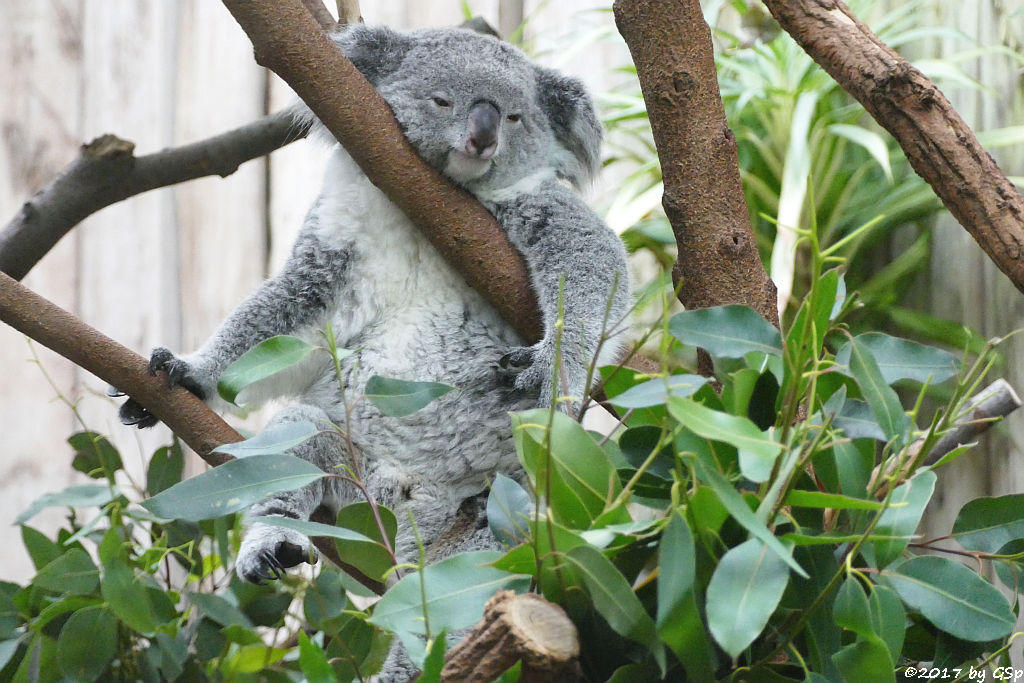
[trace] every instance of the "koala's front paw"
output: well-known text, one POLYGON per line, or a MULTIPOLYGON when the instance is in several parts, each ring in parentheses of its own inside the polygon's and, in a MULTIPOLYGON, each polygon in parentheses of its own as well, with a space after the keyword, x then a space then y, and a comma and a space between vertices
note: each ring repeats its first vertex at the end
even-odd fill
MULTIPOLYGON (((194 377, 191 366, 185 361, 177 357, 166 348, 158 347, 152 352, 149 365, 150 374, 155 374, 159 371, 166 373, 169 387, 179 385, 193 393, 201 399, 205 399, 206 392, 194 377)), ((154 426, 158 421, 146 408, 130 397, 119 409, 119 421, 128 426, 136 426, 141 429, 154 426)), ((107 392, 110 397, 117 397, 125 395, 114 387, 109 387, 107 392)))
POLYGON ((542 407, 550 407, 553 394, 552 374, 554 362, 554 353, 550 346, 543 342, 530 347, 518 347, 501 357, 498 363, 499 370, 510 384, 519 390, 539 393, 538 404, 542 407))
POLYGON ((236 565, 236 571, 239 577, 250 583, 263 584, 265 580, 281 579, 286 569, 296 566, 305 561, 313 565, 320 557, 307 536, 295 531, 258 523, 254 523, 247 531, 239 549, 236 565))

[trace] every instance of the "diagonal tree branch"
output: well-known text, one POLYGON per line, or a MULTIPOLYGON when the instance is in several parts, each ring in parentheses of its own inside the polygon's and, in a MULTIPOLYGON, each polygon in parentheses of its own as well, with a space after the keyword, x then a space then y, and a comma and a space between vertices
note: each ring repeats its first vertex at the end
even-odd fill
POLYGON ((863 105, 870 115, 897 140, 915 171, 929 184, 945 206, 1021 292, 1024 292, 1024 199, 978 142, 974 134, 935 85, 882 41, 839 0, 764 0, 778 22, 835 81, 863 105))

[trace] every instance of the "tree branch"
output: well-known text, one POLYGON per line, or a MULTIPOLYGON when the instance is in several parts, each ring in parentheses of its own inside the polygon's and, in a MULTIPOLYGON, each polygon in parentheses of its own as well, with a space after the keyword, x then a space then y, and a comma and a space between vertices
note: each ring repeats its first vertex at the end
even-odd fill
POLYGON ((278 112, 236 129, 198 142, 140 157, 133 156, 134 144, 111 135, 104 135, 83 146, 79 157, 56 178, 23 205, 18 213, 0 232, 0 271, 17 280, 22 279, 41 258, 68 232, 84 218, 109 205, 146 191, 210 175, 229 176, 242 163, 266 154, 306 135, 306 131, 297 128, 290 116, 278 112))
POLYGON ((1024 288, 1024 199, 978 142, 974 134, 935 85, 876 36, 841 0, 764 0, 778 22, 835 81, 863 105, 870 115, 897 140, 915 171, 929 184, 945 206, 1022 293, 1024 288))
POLYGON ((710 30, 704 20, 698 0, 616 0, 613 7, 616 23, 632 54, 646 103, 664 179, 663 205, 677 239, 678 257, 672 273, 677 284, 683 282, 678 298, 689 309, 728 304, 747 304, 775 325, 779 324, 775 287, 761 264, 740 181, 736 142, 726 120, 717 81, 710 30))
POLYGON ((467 282, 528 340, 535 341, 542 337, 542 325, 525 263, 489 212, 475 198, 455 186, 420 159, 405 138, 386 103, 319 27, 299 0, 223 0, 225 4, 253 42, 258 63, 273 70, 291 86, 356 161, 370 180, 396 203, 467 282))

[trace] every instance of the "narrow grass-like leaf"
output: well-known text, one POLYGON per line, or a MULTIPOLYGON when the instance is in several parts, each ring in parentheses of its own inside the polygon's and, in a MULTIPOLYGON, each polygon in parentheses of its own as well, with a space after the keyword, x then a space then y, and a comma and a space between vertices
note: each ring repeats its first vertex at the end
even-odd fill
POLYGON ((781 336, 778 329, 750 308, 736 305, 729 305, 682 312, 673 316, 669 323, 669 332, 682 343, 705 349, 713 356, 727 358, 741 358, 751 352, 759 352, 771 355, 782 356, 781 336))
POLYGON ((374 375, 367 382, 364 391, 367 399, 383 413, 393 417, 404 417, 421 409, 437 398, 453 390, 455 388, 445 384, 433 382, 412 382, 398 379, 386 378, 374 375))
POLYGON ((218 385, 218 392, 224 400, 234 403, 239 393, 248 386, 265 379, 302 361, 317 348, 295 337, 281 335, 273 337, 262 342, 245 353, 229 366, 221 376, 218 385))
POLYGON ((892 182, 893 176, 889 158, 888 150, 885 140, 879 134, 859 126, 844 124, 832 124, 827 129, 834 134, 847 139, 865 149, 879 165, 885 174, 887 179, 892 182))
POLYGON ((966 566, 944 557, 919 555, 884 573, 889 583, 907 605, 920 613, 938 628, 960 639, 975 642, 986 642, 1007 636, 1015 628, 1016 618, 1005 597, 995 587, 966 566))
POLYGON ((241 510, 273 493, 301 487, 327 475, 315 465, 290 455, 255 455, 232 460, 204 473, 181 482, 141 503, 150 512, 166 519, 179 519, 197 521, 218 517, 241 510))
POLYGON ((717 565, 708 586, 706 608, 709 628, 716 642, 732 657, 736 657, 751 644, 764 629, 771 615, 775 610, 789 581, 789 570, 786 563, 757 539, 750 539, 726 552, 717 565))
POLYGON ((736 447, 739 454, 740 470, 749 480, 760 483, 767 480, 782 448, 748 419, 713 410, 691 400, 672 397, 668 402, 668 410, 673 417, 694 432, 705 438, 730 444, 736 447))

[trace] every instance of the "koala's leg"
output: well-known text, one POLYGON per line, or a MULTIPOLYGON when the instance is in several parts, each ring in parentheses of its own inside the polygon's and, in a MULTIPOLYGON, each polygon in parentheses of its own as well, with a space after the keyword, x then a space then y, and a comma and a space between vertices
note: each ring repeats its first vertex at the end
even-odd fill
MULTIPOLYGON (((236 570, 241 579, 258 584, 267 579, 279 579, 284 570, 304 562, 316 562, 317 554, 308 537, 296 531, 259 522, 260 518, 277 516, 305 520, 322 504, 336 505, 342 488, 337 480, 325 478, 299 489, 277 493, 251 507, 246 516, 247 526, 236 561, 236 570)), ((273 418, 269 426, 290 422, 310 421, 322 428, 323 432, 287 452, 310 462, 327 472, 336 473, 345 456, 343 441, 329 426, 329 416, 320 408, 304 404, 296 404, 284 409, 273 418)))

